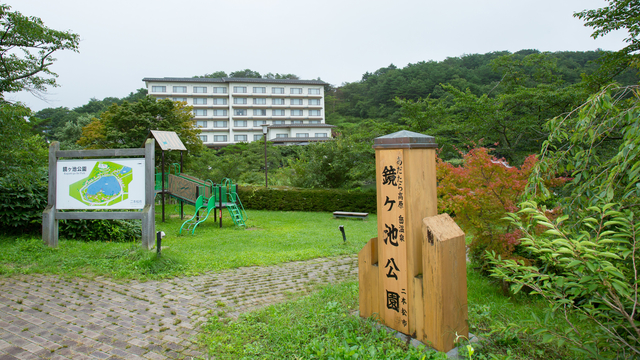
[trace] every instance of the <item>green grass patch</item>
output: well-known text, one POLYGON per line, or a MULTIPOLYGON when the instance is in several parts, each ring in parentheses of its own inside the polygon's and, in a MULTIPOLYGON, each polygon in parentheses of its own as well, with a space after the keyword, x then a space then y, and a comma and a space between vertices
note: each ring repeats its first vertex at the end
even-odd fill
MULTIPOLYGON (((144 279, 191 275, 208 271, 215 271, 246 266, 265 266, 284 262, 334 256, 356 254, 369 239, 376 236, 376 215, 370 215, 369 221, 344 219, 334 220, 331 213, 248 211, 247 228, 236 228, 225 211, 223 215, 223 228, 211 218, 196 228, 195 236, 187 232, 178 237, 178 232, 182 224, 174 204, 166 207, 166 223, 161 223, 161 207, 156 208, 156 230, 163 231, 167 234, 162 243, 163 247, 162 256, 157 257, 155 251, 141 250, 139 243, 118 243, 103 239, 88 242, 75 240, 60 239, 58 248, 52 249, 45 246, 40 238, 0 236, 0 274, 50 273, 77 276, 109 275, 115 278, 144 279), (347 242, 343 242, 341 234, 337 227, 342 224, 346 226, 347 242)), ((193 207, 186 206, 185 213, 193 212, 193 207)))
POLYGON ((437 359, 446 359, 445 354, 423 348, 418 349, 399 340, 385 330, 376 328, 374 321, 362 319, 353 313, 358 309, 358 285, 354 282, 325 286, 319 291, 307 296, 242 315, 236 320, 216 316, 212 317, 204 328, 203 339, 209 350, 209 354, 219 359, 414 359, 418 360, 437 359))

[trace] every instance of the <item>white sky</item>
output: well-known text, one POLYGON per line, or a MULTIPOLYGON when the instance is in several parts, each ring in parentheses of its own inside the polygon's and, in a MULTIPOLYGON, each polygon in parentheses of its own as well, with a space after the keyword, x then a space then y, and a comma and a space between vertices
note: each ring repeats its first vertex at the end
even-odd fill
POLYGON ((59 30, 70 30, 81 36, 79 54, 67 51, 55 54, 58 61, 50 68, 57 73, 60 87, 48 89, 45 102, 27 93, 8 95, 7 99, 23 101, 35 111, 48 107, 76 107, 87 103, 90 98, 123 97, 144 86, 143 77, 189 77, 221 70, 228 72, 249 68, 262 73, 293 73, 304 79, 321 79, 334 85, 360 80, 363 73, 393 64, 401 68, 407 64, 477 53, 508 50, 535 49, 543 51, 584 51, 598 49, 617 50, 623 47, 624 33, 617 33, 595 40, 590 37, 592 29, 584 27, 582 21, 572 17, 574 12, 606 6, 605 0, 366 0, 331 0, 317 1, 295 0, 185 0, 181 1, 151 0, 20 0, 8 2, 12 10, 41 18, 48 27, 59 30))

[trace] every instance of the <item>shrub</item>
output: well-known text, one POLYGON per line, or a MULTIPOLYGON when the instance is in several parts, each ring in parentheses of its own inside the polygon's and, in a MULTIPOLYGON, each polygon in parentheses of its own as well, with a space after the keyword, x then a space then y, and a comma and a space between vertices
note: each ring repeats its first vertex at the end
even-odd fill
MULTIPOLYGON (((41 229, 42 213, 47 204, 47 185, 46 176, 41 176, 39 180, 31 183, 14 182, 9 178, 5 178, 4 181, 0 181, 0 232, 7 234, 26 233, 38 233, 41 229)), ((37 169, 34 171, 44 173, 44 169, 37 169)))
POLYGON ((505 257, 511 257, 517 244, 513 233, 514 229, 509 222, 501 219, 509 212, 517 209, 516 205, 525 188, 532 167, 536 161, 534 156, 527 157, 524 163, 519 169, 508 165, 506 161, 490 156, 488 148, 478 147, 463 155, 463 166, 456 167, 437 158, 438 200, 439 212, 447 212, 453 215, 456 221, 465 231, 473 236, 473 241, 470 247, 470 255, 476 261, 484 265, 482 256, 486 250, 493 251, 505 257))
POLYGON ((59 235, 69 239, 75 239, 87 241, 103 241, 122 242, 133 241, 141 239, 141 226, 140 221, 128 220, 61 220, 59 224, 59 235))
POLYGON ((336 189, 316 190, 281 188, 283 189, 271 188, 267 189, 259 187, 244 187, 238 186, 238 192, 239 196, 245 208, 257 210, 288 211, 310 211, 321 212, 346 211, 376 213, 376 193, 375 189, 367 190, 340 190, 336 189))

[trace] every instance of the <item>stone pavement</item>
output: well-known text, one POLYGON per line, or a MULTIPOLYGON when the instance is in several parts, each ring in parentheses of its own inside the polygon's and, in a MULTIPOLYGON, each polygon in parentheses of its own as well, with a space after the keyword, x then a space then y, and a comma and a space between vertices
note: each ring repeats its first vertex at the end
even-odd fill
POLYGON ((198 328, 212 312, 223 311, 232 316, 287 299, 288 294, 307 291, 311 286, 357 279, 357 257, 339 257, 293 262, 265 267, 247 267, 190 277, 145 282, 131 281, 120 283, 107 278, 86 279, 46 275, 15 276, 0 278, 0 359, 131 359, 206 358, 206 351, 198 343, 198 328))

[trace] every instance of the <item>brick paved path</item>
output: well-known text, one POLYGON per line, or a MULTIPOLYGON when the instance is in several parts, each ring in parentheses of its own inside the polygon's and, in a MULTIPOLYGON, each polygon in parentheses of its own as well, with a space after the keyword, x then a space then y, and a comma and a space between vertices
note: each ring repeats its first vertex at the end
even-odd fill
POLYGON ((269 304, 284 300, 288 294, 304 291, 313 285, 357 279, 357 257, 339 257, 287 263, 266 267, 248 267, 197 276, 159 281, 118 283, 106 278, 86 279, 44 275, 22 276, 0 278, 0 360, 49 358, 54 359, 152 359, 206 357, 204 350, 197 344, 198 326, 207 319, 209 310, 217 311, 222 310, 233 316, 269 304))

